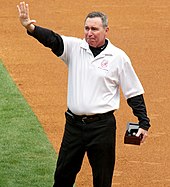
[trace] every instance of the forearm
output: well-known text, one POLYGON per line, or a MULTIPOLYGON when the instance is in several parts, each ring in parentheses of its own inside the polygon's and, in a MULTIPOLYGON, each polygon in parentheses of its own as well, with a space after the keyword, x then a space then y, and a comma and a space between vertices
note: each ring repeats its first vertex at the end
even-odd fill
POLYGON ((63 41, 60 35, 59 35, 55 33, 51 30, 37 26, 36 25, 33 31, 34 32, 30 32, 28 29, 27 32, 27 33, 35 38, 46 47, 52 48, 51 49, 55 55, 56 54, 58 56, 62 55, 62 54, 64 50, 64 46, 63 41))
POLYGON ((128 105, 132 108, 133 112, 133 113, 138 119, 140 128, 145 129, 143 130, 148 130, 150 126, 150 121, 147 115, 146 107, 145 104, 144 100, 143 95, 138 95, 140 96, 136 96, 128 99, 127 100, 128 105))

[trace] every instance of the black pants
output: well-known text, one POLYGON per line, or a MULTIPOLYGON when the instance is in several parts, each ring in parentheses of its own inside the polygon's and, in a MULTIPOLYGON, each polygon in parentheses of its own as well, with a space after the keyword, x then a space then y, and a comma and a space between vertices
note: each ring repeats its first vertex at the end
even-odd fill
POLYGON ((93 178, 93 187, 111 187, 114 167, 115 161, 115 150, 116 128, 116 123, 114 115, 107 116, 107 118, 98 120, 94 122, 89 123, 85 123, 81 121, 70 118, 66 113, 66 122, 64 134, 59 154, 58 160, 54 178, 55 178, 55 182, 53 187, 72 187, 75 182, 76 176, 79 171, 80 171, 85 152, 87 152, 88 159, 90 164, 92 168, 93 178))

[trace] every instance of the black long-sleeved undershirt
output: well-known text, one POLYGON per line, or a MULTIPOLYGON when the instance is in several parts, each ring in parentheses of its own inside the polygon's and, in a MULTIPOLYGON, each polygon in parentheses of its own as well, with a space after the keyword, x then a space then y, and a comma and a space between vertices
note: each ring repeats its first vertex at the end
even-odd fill
MULTIPOLYGON (((63 54, 64 50, 64 44, 62 39, 60 35, 48 29, 37 26, 35 26, 35 30, 31 33, 27 31, 29 35, 33 36, 35 38, 46 47, 50 48, 55 55, 60 56, 63 54)), ((132 108, 133 113, 138 119, 140 128, 147 130, 149 129, 150 125, 150 121, 148 117, 147 118, 147 113, 145 104, 144 100, 143 95, 139 95, 131 98, 128 98, 127 101, 128 105, 132 108)), ((102 48, 95 48, 90 46, 90 48, 94 56, 96 56, 103 50, 104 50, 108 43, 107 39, 105 43, 102 48)))
POLYGON ((131 98, 128 98, 127 101, 128 105, 132 108, 133 113, 138 119, 140 128, 147 130, 149 129, 150 125, 149 121, 150 123, 150 121, 148 117, 147 118, 147 113, 145 104, 144 99, 142 94, 131 98))
POLYGON ((33 32, 31 34, 28 30, 27 33, 35 38, 46 47, 50 48, 55 55, 60 56, 63 54, 64 50, 64 46, 63 41, 60 35, 56 33, 51 30, 37 26, 35 26, 35 28, 33 32))

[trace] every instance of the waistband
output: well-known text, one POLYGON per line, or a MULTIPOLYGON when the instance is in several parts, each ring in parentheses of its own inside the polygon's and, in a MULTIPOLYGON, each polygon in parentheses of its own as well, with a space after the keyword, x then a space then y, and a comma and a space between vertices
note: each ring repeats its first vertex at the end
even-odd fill
POLYGON ((100 114, 88 115, 77 115, 73 113, 68 109, 66 113, 69 115, 70 113, 70 116, 74 119, 78 121, 83 121, 81 122, 87 123, 94 122, 99 120, 104 119, 107 117, 111 116, 112 115, 113 117, 114 110, 104 113, 100 114))

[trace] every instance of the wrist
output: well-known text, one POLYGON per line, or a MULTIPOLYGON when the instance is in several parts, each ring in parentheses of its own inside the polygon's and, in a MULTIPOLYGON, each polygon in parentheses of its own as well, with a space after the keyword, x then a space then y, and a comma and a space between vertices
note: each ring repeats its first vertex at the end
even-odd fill
POLYGON ((151 125, 150 126, 149 122, 143 121, 144 122, 139 122, 139 127, 143 129, 148 131, 151 125))
POLYGON ((35 25, 33 24, 31 24, 25 27, 31 34, 34 30, 35 28, 35 25))

